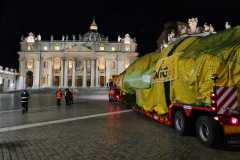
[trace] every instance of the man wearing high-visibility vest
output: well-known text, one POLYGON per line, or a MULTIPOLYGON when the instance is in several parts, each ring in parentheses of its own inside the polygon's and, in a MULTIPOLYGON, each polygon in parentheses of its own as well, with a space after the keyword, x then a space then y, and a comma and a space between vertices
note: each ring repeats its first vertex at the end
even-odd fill
POLYGON ((27 112, 28 112, 28 104, 29 96, 30 96, 28 92, 26 91, 28 90, 23 90, 22 94, 21 92, 21 97, 22 111, 23 114, 27 112))
POLYGON ((58 106, 62 105, 61 104, 61 100, 63 97, 63 95, 61 89, 59 89, 61 88, 57 89, 56 94, 56 101, 58 106))

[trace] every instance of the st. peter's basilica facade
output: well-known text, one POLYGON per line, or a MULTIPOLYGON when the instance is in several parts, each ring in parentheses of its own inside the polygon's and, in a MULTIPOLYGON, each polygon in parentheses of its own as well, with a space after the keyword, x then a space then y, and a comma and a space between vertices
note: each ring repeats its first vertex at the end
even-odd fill
POLYGON ((120 74, 126 68, 136 59, 138 54, 136 50, 137 45, 135 39, 133 39, 127 34, 122 38, 119 36, 117 41, 114 42, 110 41, 105 37, 97 32, 97 26, 94 19, 90 27, 90 31, 82 35, 62 36, 62 40, 55 40, 52 35, 50 41, 45 41, 41 39, 41 35, 34 36, 31 32, 28 37, 22 39, 20 43, 21 48, 19 52, 19 70, 20 74, 19 81, 19 89, 26 88, 62 87, 102 87, 106 86, 108 81, 115 75, 120 74))

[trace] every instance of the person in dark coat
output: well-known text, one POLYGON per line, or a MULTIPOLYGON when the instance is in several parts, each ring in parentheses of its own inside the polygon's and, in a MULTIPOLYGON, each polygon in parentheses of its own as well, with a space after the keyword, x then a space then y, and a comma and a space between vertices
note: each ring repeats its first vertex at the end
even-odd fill
POLYGON ((70 104, 73 104, 73 91, 70 91, 69 89, 70 102, 70 104))
POLYGON ((65 89, 65 101, 66 105, 70 105, 71 103, 71 93, 69 89, 67 89, 69 88, 65 89))
POLYGON ((26 91, 28 90, 23 90, 22 94, 21 92, 21 97, 22 111, 23 114, 27 112, 28 112, 28 101, 30 96, 28 92, 26 91))
POLYGON ((108 83, 109 90, 110 89, 112 89, 113 85, 113 81, 110 79, 108 83))

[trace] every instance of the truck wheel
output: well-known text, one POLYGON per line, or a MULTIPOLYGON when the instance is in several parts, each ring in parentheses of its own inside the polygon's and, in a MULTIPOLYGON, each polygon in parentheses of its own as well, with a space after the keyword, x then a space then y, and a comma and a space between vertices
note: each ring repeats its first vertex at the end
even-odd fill
POLYGON ((197 135, 201 142, 207 146, 211 147, 215 147, 221 145, 223 142, 223 134, 222 130, 220 126, 212 117, 206 116, 202 116, 198 118, 196 124, 196 131, 197 135))
POLYGON ((177 133, 181 136, 188 135, 189 133, 190 128, 188 124, 190 123, 188 122, 187 121, 187 120, 185 116, 183 115, 182 111, 176 111, 174 117, 174 126, 176 130, 177 133))

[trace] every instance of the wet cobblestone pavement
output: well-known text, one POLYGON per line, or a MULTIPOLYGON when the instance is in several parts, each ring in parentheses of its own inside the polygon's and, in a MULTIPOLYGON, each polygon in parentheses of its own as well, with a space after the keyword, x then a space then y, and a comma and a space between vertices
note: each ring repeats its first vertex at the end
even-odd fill
MULTIPOLYGON (((240 160, 240 146, 234 146, 218 149, 211 149, 204 146, 194 137, 181 137, 176 135, 173 129, 160 125, 140 115, 133 112, 96 117, 69 122, 25 129, 0 133, 0 159, 7 160, 85 160, 83 159, 92 160, 143 160, 203 160, 240 160)), ((4 112, 0 113, 1 120, 0 123, 1 127, 20 125, 79 116, 92 115, 100 113, 107 113, 121 110, 125 110, 124 107, 114 106, 109 105, 108 102, 101 100, 80 100, 75 104, 68 108, 64 105, 59 109, 53 105, 52 108, 39 106, 31 109, 29 113, 24 115, 16 111, 7 113, 4 112), (9 121, 7 126, 5 123, 9 121)))

